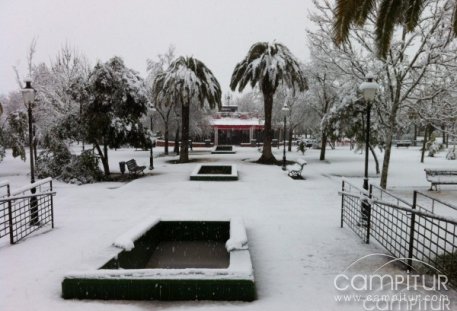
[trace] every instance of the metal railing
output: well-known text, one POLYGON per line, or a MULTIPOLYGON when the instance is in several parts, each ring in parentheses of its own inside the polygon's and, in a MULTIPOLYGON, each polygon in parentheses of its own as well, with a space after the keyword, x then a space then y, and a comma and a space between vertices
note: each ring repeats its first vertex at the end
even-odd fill
MULTIPOLYGON (((4 208, 4 206, 7 207, 6 204, 4 204, 0 203, 0 238, 9 235, 9 223, 8 208, 4 208)), ((0 183, 0 199, 10 196, 10 185, 8 181, 5 181, 0 183)))
POLYGON ((53 196, 57 193, 52 190, 52 178, 46 178, 12 192, 11 192, 9 183, 5 182, 0 185, 0 191, 4 190, 4 195, 0 192, 0 238, 8 235, 10 238, 10 243, 14 244, 36 231, 46 226, 50 226, 54 228, 53 196))
POLYGON ((420 209, 424 209, 429 211, 435 214, 446 215, 457 215, 457 207, 449 203, 443 201, 421 192, 417 192, 416 206, 420 209))
POLYGON ((435 273, 440 272, 448 275, 450 282, 457 286, 457 219, 436 214, 436 207, 439 203, 442 209, 447 208, 455 212, 457 209, 452 205, 419 192, 414 191, 412 204, 374 185, 370 185, 369 193, 348 190, 358 188, 343 179, 342 188, 341 228, 346 223, 365 243, 369 243, 370 236, 390 253, 401 261, 410 269, 435 273), (364 201, 369 203, 368 219, 362 222, 362 206, 364 201), (433 266, 437 271, 429 271, 428 265, 433 266), (429 201, 425 204, 424 196, 429 201), (417 204, 420 198, 422 204, 417 204))
POLYGON ((349 226, 365 243, 369 243, 369 235, 368 224, 364 223, 363 214, 362 199, 363 195, 368 197, 369 193, 365 190, 354 185, 347 181, 348 180, 343 179, 342 184, 342 193, 353 194, 351 195, 342 195, 341 222, 341 227, 343 227, 343 222, 346 222, 349 226))

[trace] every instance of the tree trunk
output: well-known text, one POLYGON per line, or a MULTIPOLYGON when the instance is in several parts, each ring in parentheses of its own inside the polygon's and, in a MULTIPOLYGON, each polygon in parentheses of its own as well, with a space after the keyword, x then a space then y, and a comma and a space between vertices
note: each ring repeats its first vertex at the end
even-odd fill
POLYGON ((104 162, 103 164, 105 172, 105 175, 110 175, 109 163, 108 154, 108 147, 106 143, 104 145, 104 162))
POLYGON ((284 139, 285 139, 284 129, 285 128, 281 127, 280 128, 276 130, 277 134, 278 143, 277 145, 277 149, 279 150, 281 145, 281 141, 284 139))
POLYGON ((417 146, 417 126, 418 125, 414 124, 414 133, 413 146, 417 146))
POLYGON ((181 163, 185 163, 189 162, 188 151, 189 129, 190 107, 189 108, 190 103, 187 105, 182 104, 182 118, 181 149, 179 162, 181 163))
POLYGON ((396 119, 398 110, 400 106, 400 88, 397 86, 395 98, 390 112, 388 128, 387 129, 388 131, 386 135, 386 145, 383 162, 380 185, 382 189, 386 189, 387 185, 388 173, 390 161, 392 146, 393 137, 396 130, 397 121, 396 119))
POLYGON ((167 155, 169 154, 169 134, 168 123, 166 123, 164 133, 164 154, 167 155))
POLYGON ((445 133, 446 128, 444 124, 443 124, 441 128, 442 128, 442 145, 444 146, 446 142, 446 131, 445 133))
POLYGON ((374 148, 370 145, 369 146, 370 150, 373 156, 375 162, 376 174, 379 174, 380 173, 379 162, 379 161, 375 152, 374 148))
POLYGON ((275 132, 277 132, 277 140, 278 138, 277 149, 279 150, 282 144, 281 143, 282 139, 285 139, 284 128, 282 127, 278 128, 280 129, 274 130, 273 128, 273 139, 275 136, 275 132))
POLYGON ((288 132, 289 139, 288 144, 288 151, 291 152, 292 150, 292 142, 293 134, 293 130, 289 124, 289 132, 288 130, 289 134, 288 132))
POLYGON ((390 130, 387 135, 386 140, 386 145, 383 162, 380 185, 383 189, 386 189, 387 185, 388 172, 390 161, 393 134, 392 130, 390 130))
POLYGON ((322 132, 321 141, 320 159, 320 161, 324 161, 325 159, 326 150, 327 140, 327 136, 325 131, 322 132))
POLYGON ((180 138, 179 140, 180 132, 180 127, 179 122, 176 129, 174 144, 174 153, 175 151, 176 155, 178 155, 180 154, 179 149, 179 142, 180 138))
POLYGON ((429 126, 427 125, 425 126, 423 142, 422 146, 421 155, 421 159, 420 163, 424 163, 424 160, 426 148, 426 144, 428 139, 429 131, 429 126))
POLYGON ((104 150, 105 152, 102 151, 98 143, 96 143, 94 144, 100 157, 103 167, 105 175, 105 176, 109 176, 110 174, 110 172, 108 160, 108 149, 107 145, 104 145, 104 150))
POLYGON ((261 157, 257 161, 258 163, 269 164, 276 164, 277 161, 272 152, 271 144, 273 136, 272 123, 272 115, 273 97, 274 93, 263 93, 264 101, 265 123, 264 130, 264 134, 263 149, 261 157))

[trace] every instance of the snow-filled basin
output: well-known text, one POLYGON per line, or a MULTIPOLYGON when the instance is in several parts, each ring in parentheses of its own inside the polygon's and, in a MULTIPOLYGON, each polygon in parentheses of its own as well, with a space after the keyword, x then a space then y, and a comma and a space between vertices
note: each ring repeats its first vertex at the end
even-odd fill
POLYGON ((233 154, 237 153, 233 150, 233 146, 229 145, 219 145, 215 147, 215 149, 210 153, 215 154, 233 154))
POLYGON ((237 219, 221 221, 169 221, 150 219, 118 238, 114 243, 120 250, 97 270, 68 273, 62 283, 62 297, 68 299, 117 299, 140 300, 233 300, 252 301, 256 298, 253 271, 244 226, 241 220, 237 219))
POLYGON ((191 174, 190 179, 193 180, 199 180, 220 181, 225 181, 238 180, 238 173, 237 166, 232 164, 198 164, 195 168, 191 174))

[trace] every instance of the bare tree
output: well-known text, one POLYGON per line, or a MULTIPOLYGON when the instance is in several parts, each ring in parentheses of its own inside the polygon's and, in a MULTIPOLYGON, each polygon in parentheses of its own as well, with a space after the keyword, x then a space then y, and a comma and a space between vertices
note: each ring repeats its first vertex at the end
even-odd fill
MULTIPOLYGON (((305 68, 308 75, 309 87, 309 92, 304 96, 308 104, 321 119, 326 115, 339 99, 339 90, 342 83, 339 82, 339 72, 328 62, 322 62, 315 57, 319 52, 318 47, 313 45, 318 43, 310 39, 311 47, 312 63, 305 68)), ((325 129, 326 128, 320 127, 320 160, 325 161, 326 149, 328 141, 328 134, 325 129)))
POLYGON ((438 0, 433 3, 420 16, 416 28, 408 33, 405 28, 400 25, 395 31, 392 43, 385 58, 377 58, 376 39, 373 32, 374 26, 372 19, 362 27, 356 27, 349 35, 349 40, 337 47, 332 39, 333 6, 327 1, 320 2, 314 1, 317 12, 310 17, 319 30, 308 32, 308 36, 320 50, 315 59, 321 62, 327 63, 337 69, 345 81, 353 81, 355 86, 362 82, 367 72, 371 71, 375 73, 378 82, 381 86, 375 109, 385 130, 385 150, 381 178, 381 186, 386 189, 391 153, 392 141, 400 123, 399 117, 405 111, 406 105, 414 92, 435 65, 455 64, 456 56, 452 33, 446 22, 453 18, 446 0, 438 0))
POLYGON ((283 134, 284 139, 288 140, 288 151, 292 151, 292 143, 294 132, 298 128, 304 123, 309 112, 309 107, 306 102, 307 93, 303 92, 298 92, 294 94, 290 92, 285 88, 281 88, 275 95, 275 99, 274 100, 275 104, 273 108, 274 112, 273 115, 275 116, 273 123, 277 124, 278 128, 282 128, 283 124, 284 116, 282 111, 281 111, 286 103, 289 109, 285 116, 287 124, 286 133, 283 134))

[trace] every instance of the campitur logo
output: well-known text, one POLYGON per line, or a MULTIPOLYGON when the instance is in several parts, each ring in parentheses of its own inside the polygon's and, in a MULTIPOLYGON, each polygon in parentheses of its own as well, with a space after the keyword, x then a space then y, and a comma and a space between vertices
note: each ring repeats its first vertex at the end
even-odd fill
POLYGON ((376 311, 406 310, 410 311, 415 310, 435 310, 440 311, 451 310, 452 306, 448 293, 449 288, 448 281, 448 277, 432 266, 424 262, 417 260, 413 260, 421 264, 435 274, 431 275, 408 273, 400 273, 392 269, 392 264, 408 258, 397 258, 384 254, 370 254, 357 260, 350 265, 342 272, 335 276, 333 284, 336 291, 334 298, 337 303, 359 305, 363 307, 363 310, 376 311), (373 271, 359 273, 354 270, 363 270, 367 263, 367 259, 373 260, 373 257, 382 257, 383 263, 373 271), (389 260, 385 261, 386 256, 389 260))

